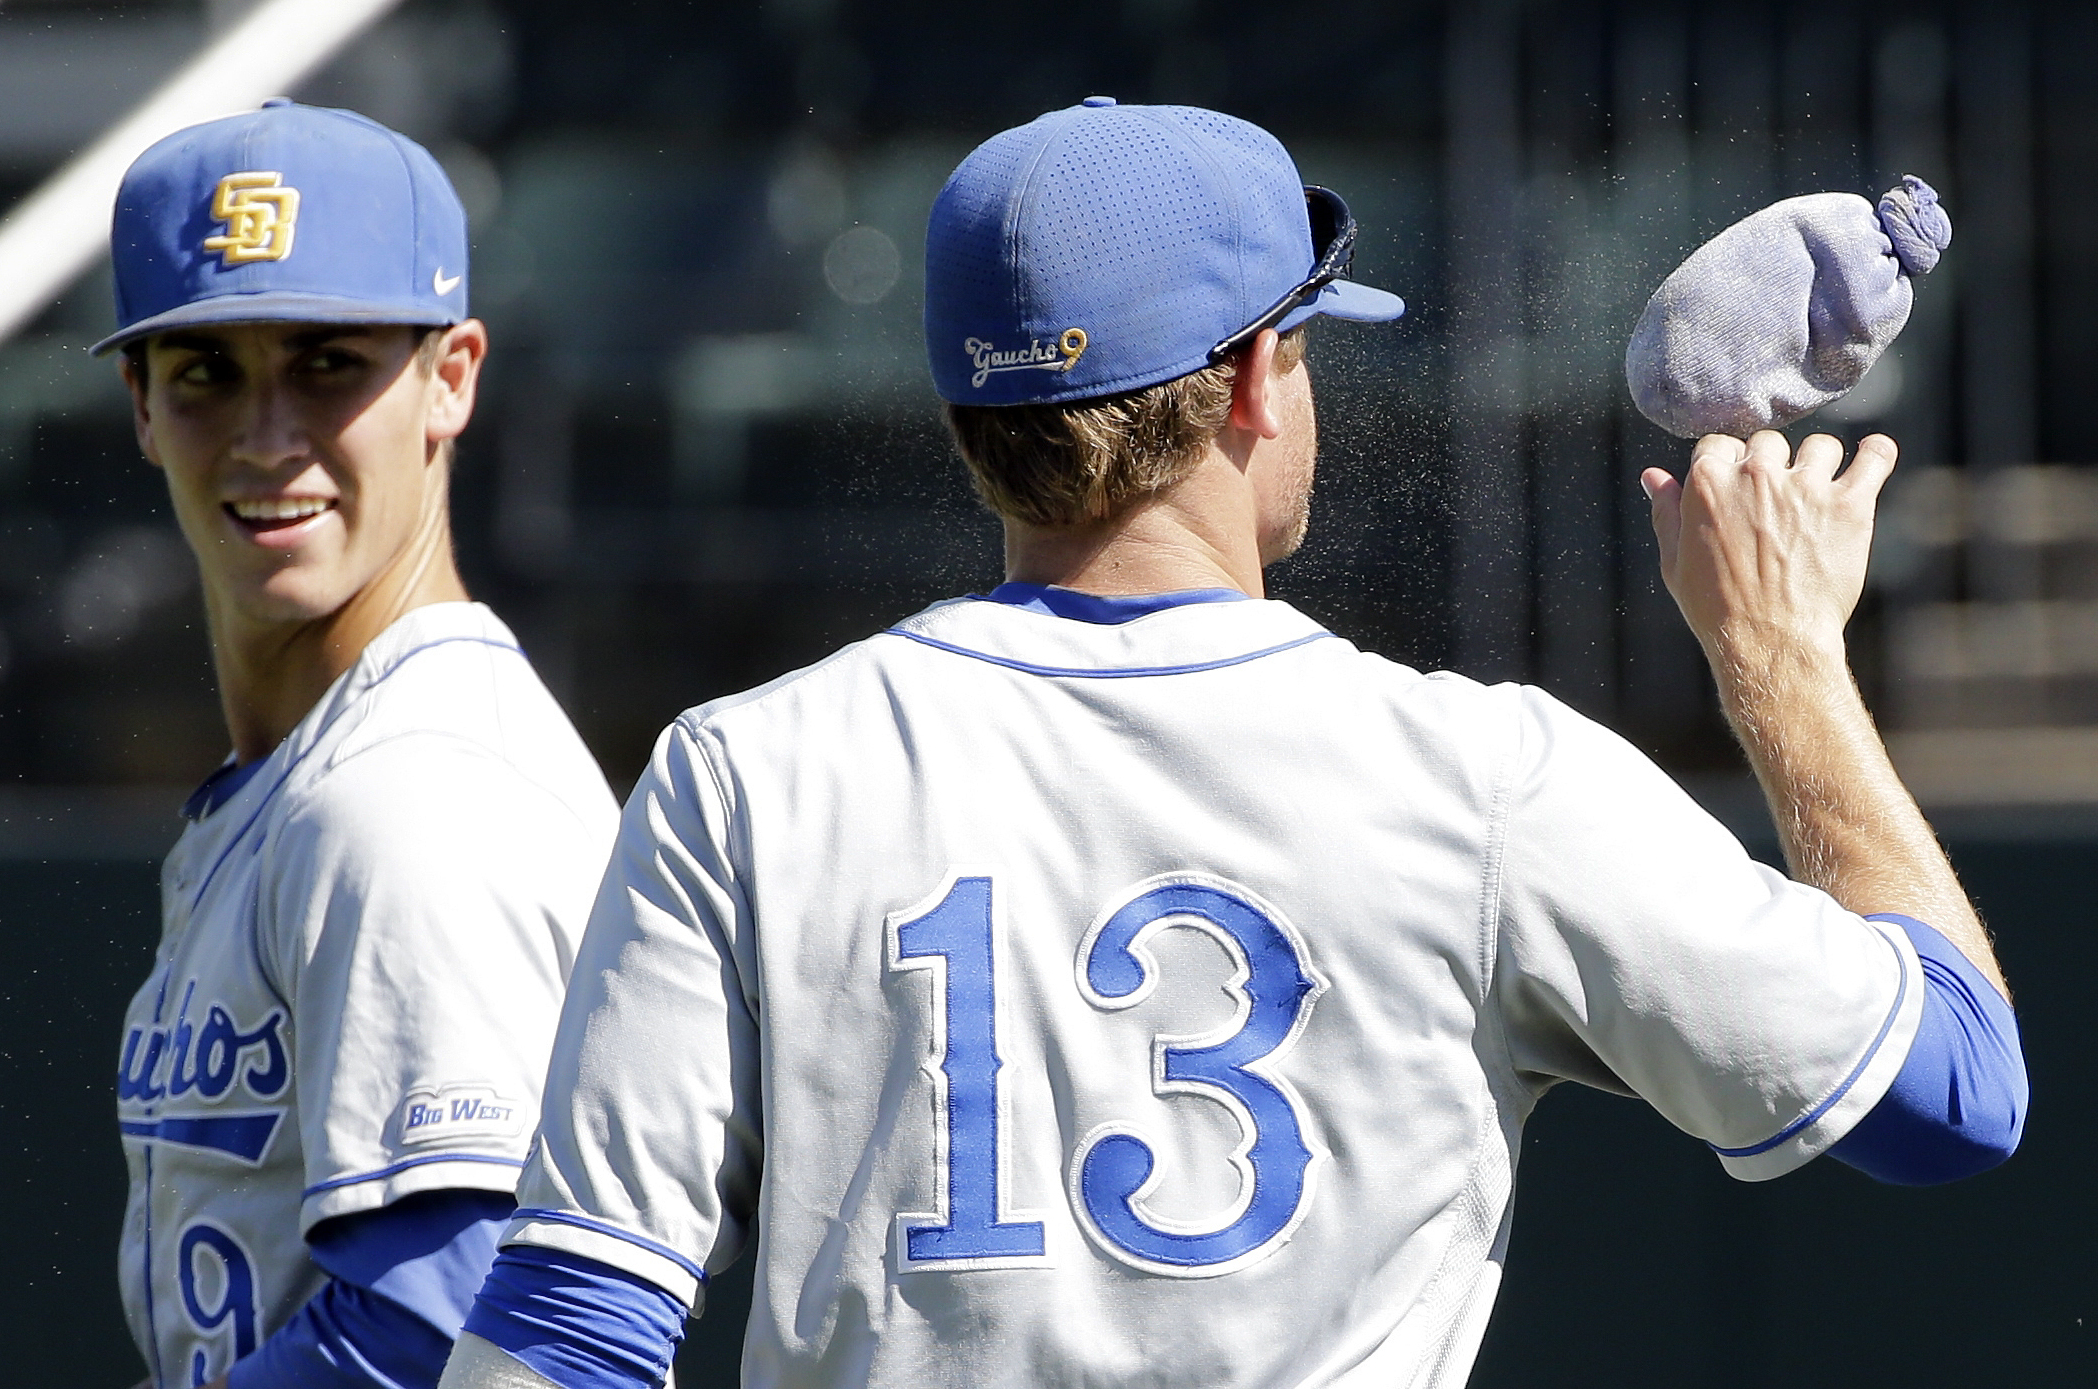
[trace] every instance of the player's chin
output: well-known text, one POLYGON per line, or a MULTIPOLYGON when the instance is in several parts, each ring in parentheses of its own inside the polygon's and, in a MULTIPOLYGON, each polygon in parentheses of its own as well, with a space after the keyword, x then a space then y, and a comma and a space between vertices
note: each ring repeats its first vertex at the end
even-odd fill
POLYGON ((1261 550, 1261 560, 1263 567, 1273 564, 1290 557, 1299 551, 1308 536, 1308 506, 1305 512, 1297 515, 1288 527, 1263 539, 1261 550))
POLYGON ((333 571, 336 567, 323 563, 299 563, 296 557, 286 557, 289 562, 278 565, 272 572, 246 575, 228 586, 235 591, 225 594, 251 620, 274 624, 291 624, 315 621, 341 610, 357 593, 361 585, 333 571))

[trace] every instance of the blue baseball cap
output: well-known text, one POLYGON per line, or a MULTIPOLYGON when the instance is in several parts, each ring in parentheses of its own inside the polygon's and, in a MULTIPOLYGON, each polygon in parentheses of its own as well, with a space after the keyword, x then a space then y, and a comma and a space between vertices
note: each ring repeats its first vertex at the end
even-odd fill
POLYGON ((187 326, 272 321, 450 326, 467 318, 467 220, 456 193, 433 157, 417 143, 352 111, 305 106, 277 98, 258 110, 179 130, 146 150, 128 169, 117 196, 111 234, 119 330, 91 349, 99 355, 144 336, 187 326))
POLYGON ((1196 107, 1119 105, 1109 97, 1092 97, 983 142, 952 174, 934 204, 928 228, 925 330, 936 389, 951 404, 987 405, 1058 402, 1136 390, 1210 366, 1216 349, 1301 290, 1309 294, 1272 323, 1285 332, 1317 314, 1366 321, 1395 320, 1406 307, 1396 295, 1337 278, 1312 289, 1325 247, 1313 248, 1312 204, 1290 156, 1274 136, 1244 120, 1196 107))

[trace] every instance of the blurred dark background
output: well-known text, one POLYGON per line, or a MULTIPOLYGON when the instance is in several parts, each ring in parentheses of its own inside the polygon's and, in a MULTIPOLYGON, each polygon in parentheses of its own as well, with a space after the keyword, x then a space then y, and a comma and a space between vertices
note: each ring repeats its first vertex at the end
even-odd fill
MULTIPOLYGON (((1748 1188, 1639 1106, 1581 1092, 1550 1096, 1530 1130, 1507 1284, 1476 1386, 2079 1385, 2097 1382, 2093 1199, 2080 1179, 2094 1089, 2076 1060, 2089 958, 2084 884, 2098 858, 2098 372, 2098 78, 2098 7, 2080 4, 1410 3, 1081 0, 1041 7, 829 0, 719 3, 410 0, 296 94, 362 110, 425 141, 450 170, 474 220, 473 302, 496 339, 480 415, 459 456, 457 526, 468 583, 512 623, 622 791, 679 709, 772 677, 935 599, 997 582, 998 537, 945 448, 918 338, 923 215, 946 172, 980 138, 1088 94, 1213 105, 1269 126, 1365 223, 1357 273, 1413 305, 1398 326, 1323 325, 1311 347, 1325 439, 1312 543, 1271 575, 1274 590, 1370 649, 1419 665, 1536 682, 1636 739, 1768 855, 1768 834, 1690 642, 1656 583, 1637 471, 1687 452, 1629 410, 1620 353, 1646 294, 1699 241, 1775 197, 1839 189, 1871 196, 1913 171, 1945 195, 1957 237, 1893 353, 1815 428, 1890 431, 1905 449, 1854 646, 1868 697, 1996 927, 2021 1001, 2039 1106, 2023 1154, 1996 1175, 1940 1192, 1881 1189, 1832 1164, 1748 1188)), ((193 580, 155 475, 138 459, 114 370, 83 355, 111 318, 100 270, 0 349, 0 924, 13 944, 0 973, 0 1198, 16 1267, 0 1309, 15 1382, 126 1385, 139 1373, 118 1315, 112 1261, 123 1167, 108 1117, 116 1024, 156 934, 152 861, 174 835, 174 806, 225 753, 193 580)), ((0 0, 0 208, 26 194, 245 7, 243 0, 0 0)), ((685 1358, 687 1387, 731 1383, 742 1279, 725 1279, 685 1358)))

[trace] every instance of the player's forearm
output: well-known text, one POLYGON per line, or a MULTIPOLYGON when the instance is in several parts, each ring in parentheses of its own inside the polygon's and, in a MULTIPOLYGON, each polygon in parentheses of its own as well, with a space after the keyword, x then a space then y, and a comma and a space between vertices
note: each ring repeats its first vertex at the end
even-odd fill
POLYGON ((462 1333, 440 1381, 439 1389, 557 1389, 552 1383, 488 1342, 470 1333, 462 1333))
POLYGON ((1793 873, 1858 913, 1895 912, 1922 920, 1946 936, 2000 989, 2005 987, 1989 941, 1941 848, 1894 771, 1849 672, 1843 634, 1864 587, 1877 496, 1896 463, 1894 441, 1877 435, 1863 439, 1847 468, 1839 440, 1812 435, 1794 453, 1782 435, 1763 430, 1744 441, 1714 434, 1698 441, 1684 479, 1650 468, 1641 481, 1652 501, 1664 580, 1711 661, 1726 709, 1769 799, 1793 873))
POLYGON ((1947 936, 2007 997, 2009 993, 1985 930, 1932 831, 1893 768, 1838 646, 1753 638, 1740 641, 1717 640, 1710 653, 1726 712, 1766 794, 1793 877, 1823 889, 1845 906, 1861 914, 1892 912, 1923 920, 1947 936))

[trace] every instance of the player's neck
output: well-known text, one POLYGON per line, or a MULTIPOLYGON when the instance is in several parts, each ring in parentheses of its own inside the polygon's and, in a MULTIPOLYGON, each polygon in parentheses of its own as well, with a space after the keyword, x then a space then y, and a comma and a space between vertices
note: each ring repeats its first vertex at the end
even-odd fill
POLYGON ((375 638, 410 610, 435 603, 468 599, 454 561, 447 509, 440 504, 382 572, 341 607, 323 617, 294 622, 266 622, 248 619, 207 592, 206 601, 222 707, 238 762, 245 763, 268 756, 375 638))
POLYGON ((1258 598, 1264 596, 1258 506, 1237 469, 1221 456, 1207 460, 1184 480, 1112 521, 1082 526, 1042 527, 1008 520, 1005 525, 1006 578, 1011 581, 1052 585, 1100 595, 1133 595, 1228 587, 1258 598))

